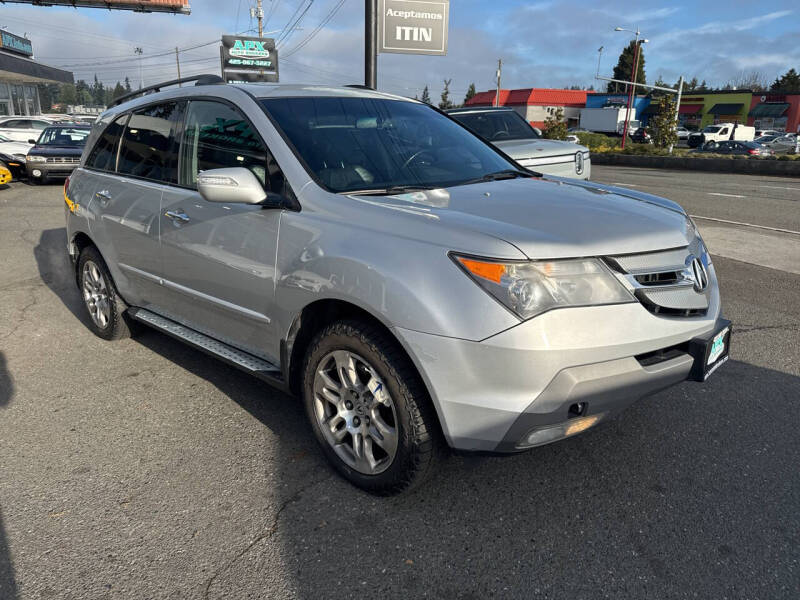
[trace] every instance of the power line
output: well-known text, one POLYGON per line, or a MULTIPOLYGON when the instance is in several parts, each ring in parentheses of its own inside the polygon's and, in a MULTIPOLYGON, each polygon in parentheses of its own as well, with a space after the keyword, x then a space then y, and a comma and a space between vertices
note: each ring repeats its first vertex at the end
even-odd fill
POLYGON ((305 0, 298 5, 298 6, 286 26, 284 27, 280 36, 276 43, 276 46, 281 44, 291 36, 300 22, 313 4, 314 0, 310 0, 303 10, 292 23, 292 19, 304 4, 305 0))
POLYGON ((301 49, 311 41, 335 16, 339 10, 347 0, 340 0, 329 12, 315 29, 305 38, 294 47, 284 54, 284 58, 292 55, 301 49))

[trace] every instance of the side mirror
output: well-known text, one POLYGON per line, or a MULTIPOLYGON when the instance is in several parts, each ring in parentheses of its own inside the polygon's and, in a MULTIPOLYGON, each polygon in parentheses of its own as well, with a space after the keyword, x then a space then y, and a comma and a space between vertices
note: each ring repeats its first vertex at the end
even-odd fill
POLYGON ((34 144, 34 145, 38 142, 34 139, 28 139, 28 143, 30 144, 34 144))
POLYGON ((213 169, 200 172, 197 177, 197 183, 198 191, 205 200, 210 202, 272 205, 277 206, 282 206, 282 197, 278 194, 271 192, 265 192, 261 183, 249 169, 242 167, 213 169))

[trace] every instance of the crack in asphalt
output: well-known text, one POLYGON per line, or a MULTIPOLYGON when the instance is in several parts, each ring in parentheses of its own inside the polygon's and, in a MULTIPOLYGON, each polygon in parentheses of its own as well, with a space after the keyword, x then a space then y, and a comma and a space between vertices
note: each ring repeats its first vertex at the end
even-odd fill
POLYGON ((288 506, 299 500, 304 492, 317 485, 325 482, 331 479, 332 475, 329 475, 319 480, 313 482, 301 487, 296 491, 280 505, 273 519, 271 526, 260 534, 252 541, 240 552, 226 564, 212 575, 207 582, 203 594, 203 598, 207 600, 211 588, 217 578, 221 575, 226 572, 247 554, 259 543, 264 540, 271 538, 277 530, 281 515, 288 506))
POLYGON ((38 304, 39 300, 35 293, 35 289, 33 289, 31 295, 31 301, 19 310, 20 316, 19 320, 13 328, 7 333, 0 336, 0 340, 4 340, 15 334, 27 320, 27 312, 38 304))

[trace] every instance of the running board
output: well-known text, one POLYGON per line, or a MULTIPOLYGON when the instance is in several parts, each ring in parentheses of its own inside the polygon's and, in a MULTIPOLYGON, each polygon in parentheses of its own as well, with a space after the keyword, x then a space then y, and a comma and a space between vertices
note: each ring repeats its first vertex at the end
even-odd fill
POLYGON ((284 380, 280 368, 267 361, 240 350, 183 325, 142 308, 128 309, 128 315, 134 319, 186 343, 191 346, 274 385, 283 388, 284 380))

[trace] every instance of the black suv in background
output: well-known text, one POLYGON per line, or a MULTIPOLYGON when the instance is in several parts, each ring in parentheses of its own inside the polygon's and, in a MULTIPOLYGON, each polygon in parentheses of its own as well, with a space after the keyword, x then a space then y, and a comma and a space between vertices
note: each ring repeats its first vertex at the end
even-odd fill
POLYGON ((33 183, 47 183, 50 178, 55 177, 63 178, 67 176, 79 165, 82 152, 91 129, 89 125, 81 124, 65 125, 61 124, 45 128, 37 140, 28 140, 36 145, 29 150, 26 159, 26 170, 29 181, 33 183))

